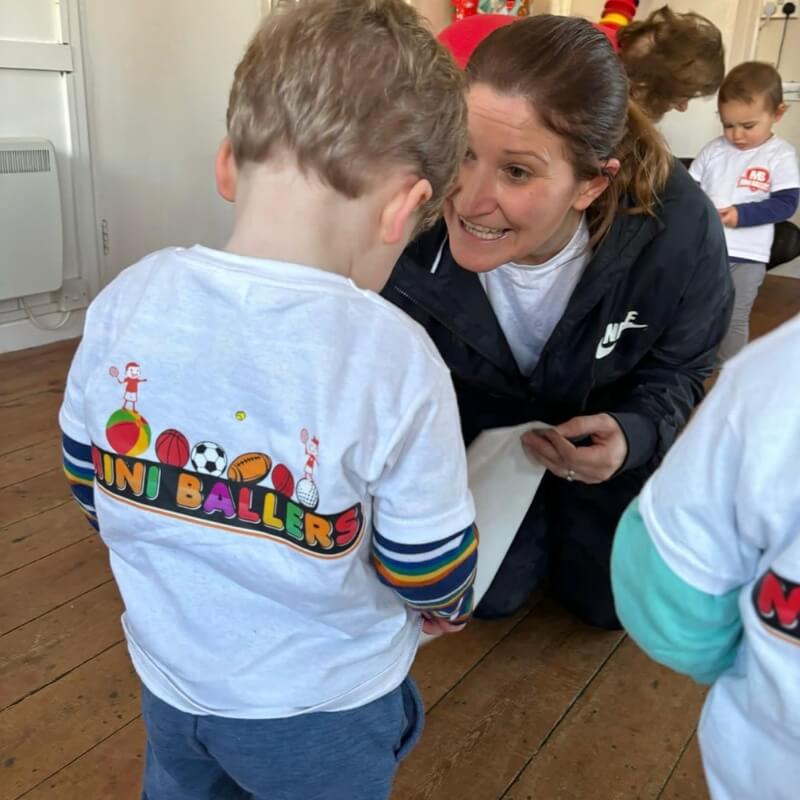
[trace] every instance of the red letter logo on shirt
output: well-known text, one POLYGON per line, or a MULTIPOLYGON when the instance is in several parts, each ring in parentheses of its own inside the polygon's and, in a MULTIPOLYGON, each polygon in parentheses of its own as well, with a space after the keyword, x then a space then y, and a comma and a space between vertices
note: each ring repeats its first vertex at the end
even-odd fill
POLYGON ((779 576, 772 571, 768 571, 755 585, 752 596, 756 612, 762 623, 767 627, 785 637, 791 637, 800 646, 800 585, 779 576))
POLYGON ((768 192, 770 189, 770 173, 766 168, 760 167, 748 167, 739 179, 737 183, 737 188, 748 188, 752 192, 761 191, 768 192))

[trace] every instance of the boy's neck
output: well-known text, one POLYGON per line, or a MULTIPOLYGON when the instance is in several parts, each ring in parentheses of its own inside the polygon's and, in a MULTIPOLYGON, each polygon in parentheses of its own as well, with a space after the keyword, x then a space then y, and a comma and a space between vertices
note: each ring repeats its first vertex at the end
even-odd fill
POLYGON ((351 200, 317 180, 312 173, 304 175, 297 167, 272 163, 246 165, 237 178, 234 225, 232 235, 225 248, 229 252, 239 255, 300 264, 351 277, 357 265, 375 245, 374 239, 368 234, 376 228, 370 204, 361 199, 351 200))

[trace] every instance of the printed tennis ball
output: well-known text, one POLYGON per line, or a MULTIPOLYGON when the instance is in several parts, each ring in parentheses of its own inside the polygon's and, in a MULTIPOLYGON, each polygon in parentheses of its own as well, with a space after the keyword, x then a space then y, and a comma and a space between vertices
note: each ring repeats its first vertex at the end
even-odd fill
POLYGON ((118 409, 111 414, 106 425, 106 436, 110 446, 117 454, 129 456, 137 456, 144 452, 149 446, 151 437, 150 427, 146 420, 137 412, 126 409, 118 409))

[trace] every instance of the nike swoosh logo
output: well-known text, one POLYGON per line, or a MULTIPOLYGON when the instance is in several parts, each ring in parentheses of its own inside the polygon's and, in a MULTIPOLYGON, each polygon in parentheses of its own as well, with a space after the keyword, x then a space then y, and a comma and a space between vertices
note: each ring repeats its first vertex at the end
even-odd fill
POLYGON ((596 351, 596 359, 601 359, 606 357, 613 351, 616 346, 617 342, 616 341, 608 346, 604 346, 602 342, 598 343, 596 351))
POLYGON ((596 350, 596 359, 602 359, 606 357, 614 350, 622 335, 626 330, 647 328, 647 324, 639 324, 635 322, 638 317, 638 312, 634 311, 629 311, 626 316, 625 320, 619 323, 609 323, 606 328, 603 338, 598 343, 596 350))

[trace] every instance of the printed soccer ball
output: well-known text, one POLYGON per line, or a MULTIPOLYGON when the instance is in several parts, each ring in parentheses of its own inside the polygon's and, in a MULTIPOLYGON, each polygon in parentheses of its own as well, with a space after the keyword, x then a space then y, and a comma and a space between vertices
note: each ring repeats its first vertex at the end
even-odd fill
POLYGON ((297 482, 296 489, 296 495, 300 505, 311 510, 315 510, 319 502, 319 495, 317 487, 313 481, 307 478, 302 478, 297 482))
POLYGON ((198 443, 193 447, 190 460, 195 471, 202 474, 213 476, 221 476, 224 472, 227 465, 227 458, 223 449, 218 445, 212 442, 204 441, 198 443))

